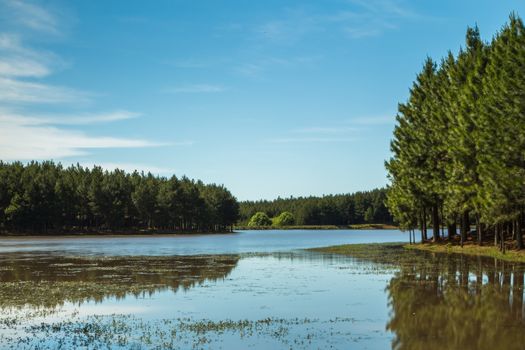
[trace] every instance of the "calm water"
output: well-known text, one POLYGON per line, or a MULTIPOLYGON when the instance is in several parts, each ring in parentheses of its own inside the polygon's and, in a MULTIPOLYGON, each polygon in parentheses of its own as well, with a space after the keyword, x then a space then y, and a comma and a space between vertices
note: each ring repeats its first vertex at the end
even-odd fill
MULTIPOLYGON (((523 302, 524 266, 492 260, 406 251, 395 247, 357 252, 351 257, 297 250, 306 247, 366 241, 365 232, 316 232, 328 238, 324 242, 311 232, 258 231, 229 236, 169 238, 164 237, 39 240, 3 240, 0 260, 0 348, 75 348, 170 349, 388 349, 522 349, 525 342, 525 327, 523 302), (192 242, 189 249, 179 246, 192 239, 203 242, 202 251, 192 242), (246 242, 251 236, 260 244, 251 246, 246 242), (133 239, 141 243, 132 248, 133 239), (133 256, 122 252, 137 251, 133 256), (174 255, 178 251, 193 253, 174 255), (155 255, 155 246, 162 252, 155 255), (213 248, 212 241, 221 246, 213 248)), ((368 241, 385 241, 389 233, 384 231, 370 231, 368 241)), ((392 232, 393 242, 405 236, 392 232)))
POLYGON ((91 255, 147 255, 152 256, 241 253, 266 252, 275 252, 351 243, 390 242, 408 242, 408 234, 395 230, 290 230, 286 231, 274 230, 265 231, 240 231, 234 234, 188 235, 131 236, 83 237, 66 238, 62 237, 48 238, 12 238, 0 240, 0 253, 15 252, 52 252, 60 254, 91 255))

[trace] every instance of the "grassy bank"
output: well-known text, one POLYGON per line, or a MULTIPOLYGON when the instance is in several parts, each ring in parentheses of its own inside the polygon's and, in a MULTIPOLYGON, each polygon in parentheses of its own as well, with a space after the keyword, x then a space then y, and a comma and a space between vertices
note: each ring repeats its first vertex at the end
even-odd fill
POLYGON ((357 225, 344 225, 340 226, 336 225, 305 225, 283 226, 249 226, 243 225, 235 226, 235 230, 346 230, 350 229, 355 230, 364 230, 387 229, 397 229, 397 227, 392 225, 386 224, 359 224, 357 225))
POLYGON ((436 243, 422 243, 403 246, 405 249, 426 251, 438 253, 459 254, 490 257, 508 261, 525 263, 525 251, 512 250, 508 250, 503 254, 497 247, 489 245, 485 246, 480 246, 476 244, 469 242, 462 247, 457 244, 453 244, 446 242, 440 242, 436 243))

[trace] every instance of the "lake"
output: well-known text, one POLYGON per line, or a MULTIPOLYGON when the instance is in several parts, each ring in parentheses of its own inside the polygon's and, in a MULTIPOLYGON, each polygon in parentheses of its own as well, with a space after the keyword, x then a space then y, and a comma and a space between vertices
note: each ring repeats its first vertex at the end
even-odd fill
POLYGON ((406 241, 407 235, 396 231, 245 231, 230 235, 52 238, 9 238, 0 240, 0 347, 10 349, 54 348, 171 349, 389 349, 521 349, 525 341, 525 327, 523 302, 524 266, 495 260, 403 250, 398 244, 363 250, 351 256, 318 253, 301 249, 338 244, 406 241))

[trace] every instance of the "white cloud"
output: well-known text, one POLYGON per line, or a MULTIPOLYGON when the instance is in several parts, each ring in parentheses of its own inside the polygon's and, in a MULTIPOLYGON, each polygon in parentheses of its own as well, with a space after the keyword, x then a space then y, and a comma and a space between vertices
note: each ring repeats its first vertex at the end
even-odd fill
POLYGON ((215 93, 222 92, 226 90, 223 86, 218 85, 204 84, 195 84, 191 85, 187 85, 169 88, 163 90, 168 93, 215 93))
POLYGON ((87 154, 88 149, 107 148, 130 148, 160 146, 145 140, 124 138, 91 136, 87 135, 83 132, 79 131, 63 129, 49 125, 43 125, 41 120, 37 118, 26 117, 18 118, 8 115, 0 114, 0 159, 6 160, 54 159, 87 154))

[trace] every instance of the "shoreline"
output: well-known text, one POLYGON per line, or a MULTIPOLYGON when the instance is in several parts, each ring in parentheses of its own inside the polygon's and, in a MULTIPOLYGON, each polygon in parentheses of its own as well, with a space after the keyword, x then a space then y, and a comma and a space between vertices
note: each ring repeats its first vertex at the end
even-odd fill
POLYGON ((305 225, 283 226, 256 226, 252 227, 244 225, 234 226, 234 230, 396 230, 400 229, 396 226, 388 224, 358 224, 354 225, 305 225))
POLYGON ((210 235, 217 235, 234 234, 238 232, 234 231, 201 232, 189 231, 174 231, 170 232, 156 231, 147 232, 138 231, 99 232, 67 232, 61 233, 57 232, 37 233, 0 233, 0 239, 7 238, 74 238, 78 237, 79 238, 83 237, 87 238, 102 237, 127 237, 131 236, 136 237, 153 237, 160 236, 164 237, 171 236, 187 236, 210 235))

